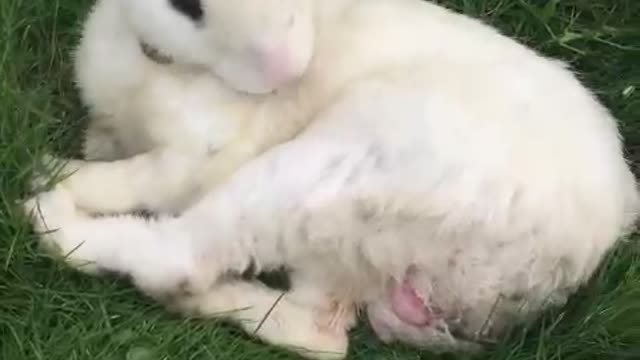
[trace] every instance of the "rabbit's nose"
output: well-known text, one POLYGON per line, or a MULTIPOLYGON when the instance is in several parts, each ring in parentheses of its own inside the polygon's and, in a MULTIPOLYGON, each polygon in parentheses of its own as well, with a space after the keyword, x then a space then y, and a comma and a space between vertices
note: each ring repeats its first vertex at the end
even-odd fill
POLYGON ((277 47, 261 48, 259 52, 260 61, 262 65, 262 69, 266 82, 273 87, 277 87, 291 82, 302 76, 305 71, 307 66, 307 62, 297 57, 294 51, 286 46, 281 46, 277 47))

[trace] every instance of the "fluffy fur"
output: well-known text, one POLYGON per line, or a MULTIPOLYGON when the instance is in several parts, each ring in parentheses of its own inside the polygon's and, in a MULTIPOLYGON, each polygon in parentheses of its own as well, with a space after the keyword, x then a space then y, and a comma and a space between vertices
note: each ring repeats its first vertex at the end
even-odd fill
MULTIPOLYGON (((301 77, 268 94, 249 94, 271 69, 258 64, 250 82, 241 73, 203 64, 177 45, 200 33, 181 32, 180 24, 165 45, 154 26, 169 25, 168 7, 155 25, 143 24, 146 32, 122 22, 139 6, 153 8, 169 5, 139 1, 129 9, 114 1, 101 1, 88 24, 85 40, 93 34, 102 40, 79 51, 79 63, 93 59, 107 68, 99 75, 88 71, 84 96, 121 142, 128 142, 124 156, 149 151, 122 161, 70 164, 79 171, 50 192, 42 193, 27 203, 27 211, 39 207, 34 222, 38 230, 60 228, 42 235, 42 243, 57 253, 71 253, 65 261, 86 272, 115 271, 129 275, 141 290, 182 310, 212 316, 240 308, 244 310, 224 314, 245 327, 270 343, 293 347, 311 357, 344 357, 347 345, 346 331, 354 322, 353 305, 362 306, 378 335, 385 341, 399 340, 433 349, 471 349, 551 305, 559 305, 592 274, 604 255, 631 226, 639 206, 635 180, 624 159, 615 120, 560 62, 544 58, 477 21, 418 0, 337 0, 310 3, 297 21, 309 21, 311 34, 301 52, 313 54, 301 77), (293 271, 293 289, 281 299, 270 317, 263 316, 280 294, 257 283, 234 277, 253 263, 259 271, 287 264, 293 271), (434 319, 410 322, 395 304, 396 290, 407 284, 434 319), (152 221, 129 216, 91 218, 79 210, 118 212, 141 208, 182 213, 152 221), (154 65, 140 53, 137 42, 140 38, 180 60, 173 66, 154 65), (110 24, 122 32, 116 39, 100 29, 110 24), (104 65, 104 54, 126 54, 104 65)), ((248 23, 238 8, 215 30, 205 21, 198 27, 229 34, 248 23)), ((299 8, 270 4, 251 6, 250 16, 299 8)), ((205 19, 209 9, 225 1, 203 0, 205 19)))

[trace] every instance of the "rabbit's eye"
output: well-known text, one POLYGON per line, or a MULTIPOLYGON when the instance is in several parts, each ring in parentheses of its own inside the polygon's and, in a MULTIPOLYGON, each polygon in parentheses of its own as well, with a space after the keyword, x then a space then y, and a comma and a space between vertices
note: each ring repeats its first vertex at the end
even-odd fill
POLYGON ((172 6, 177 10, 195 21, 201 20, 203 16, 203 12, 202 5, 200 0, 169 0, 172 6))

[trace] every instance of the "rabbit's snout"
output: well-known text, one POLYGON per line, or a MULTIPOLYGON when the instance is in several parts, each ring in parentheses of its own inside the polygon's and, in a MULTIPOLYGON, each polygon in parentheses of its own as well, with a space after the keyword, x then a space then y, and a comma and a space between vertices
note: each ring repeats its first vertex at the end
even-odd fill
POLYGON ((270 45, 266 46, 262 45, 255 48, 255 53, 263 73, 264 78, 267 84, 271 87, 276 88, 296 80, 302 76, 306 70, 307 66, 307 62, 297 56, 295 51, 289 45, 270 45))

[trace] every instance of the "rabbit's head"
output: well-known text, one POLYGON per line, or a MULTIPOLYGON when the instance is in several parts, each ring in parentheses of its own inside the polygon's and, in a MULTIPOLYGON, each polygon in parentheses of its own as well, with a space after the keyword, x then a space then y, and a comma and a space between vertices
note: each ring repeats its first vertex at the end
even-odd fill
POLYGON ((314 18, 312 0, 120 0, 123 15, 140 41, 171 57, 174 62, 208 70, 220 78, 230 87, 242 92, 261 94, 270 92, 302 76, 311 61, 314 48, 314 18))

